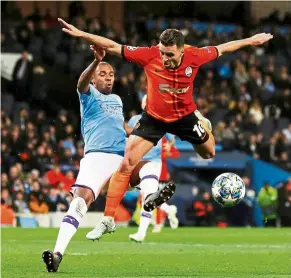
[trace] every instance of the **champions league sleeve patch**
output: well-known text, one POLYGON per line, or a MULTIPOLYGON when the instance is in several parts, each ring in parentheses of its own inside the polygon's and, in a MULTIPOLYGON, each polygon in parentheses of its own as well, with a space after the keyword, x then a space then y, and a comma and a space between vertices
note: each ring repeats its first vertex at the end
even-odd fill
POLYGON ((202 48, 206 49, 209 54, 211 54, 211 51, 207 46, 202 48))
POLYGON ((127 48, 129 51, 133 51, 137 49, 139 47, 131 46, 127 46, 127 48))

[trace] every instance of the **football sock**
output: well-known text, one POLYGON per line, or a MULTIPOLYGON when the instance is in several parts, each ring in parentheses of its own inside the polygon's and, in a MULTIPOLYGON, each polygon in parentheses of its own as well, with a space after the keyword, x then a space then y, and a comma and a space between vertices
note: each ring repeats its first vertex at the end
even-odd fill
POLYGON ((65 217, 64 217, 60 227, 59 232, 54 250, 54 253, 59 252, 63 255, 70 241, 76 232, 80 222, 85 214, 86 214, 88 208, 84 199, 80 197, 76 197, 71 203, 69 209, 65 217))
POLYGON ((118 171, 114 173, 114 174, 111 178, 108 190, 105 209, 104 214, 104 216, 107 216, 114 217, 117 209, 128 187, 131 174, 132 173, 121 173, 118 171))
POLYGON ((169 214, 171 211, 171 206, 166 203, 164 203, 158 208, 161 208, 159 209, 163 211, 167 214, 169 214))
MULTIPOLYGON (((143 201, 148 195, 153 193, 157 191, 158 189, 158 178, 156 175, 152 175, 148 174, 144 171, 141 170, 140 173, 141 180, 140 184, 141 192, 142 190, 143 201)), ((148 212, 143 209, 143 206, 144 202, 142 202, 142 207, 140 215, 140 224, 138 230, 138 234, 145 236, 148 228, 150 224, 153 212, 148 212)))
POLYGON ((146 236, 146 233, 150 224, 152 217, 153 212, 148 212, 143 209, 141 211, 140 218, 140 222, 139 226, 138 231, 137 233, 144 237, 146 236))
POLYGON ((159 207, 158 209, 157 207, 156 212, 156 225, 161 225, 162 223, 162 212, 159 207))

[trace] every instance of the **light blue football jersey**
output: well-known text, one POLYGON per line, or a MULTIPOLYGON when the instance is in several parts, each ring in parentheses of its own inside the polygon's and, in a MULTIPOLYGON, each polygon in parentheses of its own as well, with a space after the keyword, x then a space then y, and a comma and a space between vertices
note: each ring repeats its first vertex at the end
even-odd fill
MULTIPOLYGON (((143 158, 142 160, 145 161, 159 161, 161 160, 162 144, 162 139, 160 139, 157 144, 157 145, 152 148, 143 158)), ((128 125, 132 128, 134 128, 139 121, 141 117, 141 115, 135 115, 129 120, 128 125)), ((167 133, 165 135, 166 139, 170 141, 174 139, 175 137, 174 135, 167 133)))
POLYGON ((85 153, 92 152, 100 152, 113 153, 123 155, 126 143, 126 134, 124 127, 123 106, 120 97, 114 94, 105 95, 99 92, 94 86, 90 84, 90 88, 87 94, 81 94, 78 92, 80 102, 81 120, 81 130, 85 144, 85 153))

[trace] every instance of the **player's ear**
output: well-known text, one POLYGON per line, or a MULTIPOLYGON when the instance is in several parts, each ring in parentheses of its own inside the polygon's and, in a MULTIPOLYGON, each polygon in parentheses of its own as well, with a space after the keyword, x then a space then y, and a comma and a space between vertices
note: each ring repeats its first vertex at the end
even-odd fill
POLYGON ((91 82, 93 85, 94 87, 95 85, 95 79, 94 76, 91 80, 91 82))

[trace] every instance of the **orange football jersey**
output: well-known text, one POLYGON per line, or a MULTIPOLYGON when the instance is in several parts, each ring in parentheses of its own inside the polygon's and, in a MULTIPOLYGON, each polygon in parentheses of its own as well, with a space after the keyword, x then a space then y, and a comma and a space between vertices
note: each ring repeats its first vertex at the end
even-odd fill
POLYGON ((203 47, 201 48, 185 45, 185 49, 181 65, 176 69, 170 70, 164 68, 160 55, 158 46, 144 47, 122 46, 122 56, 128 61, 136 63, 140 65, 144 68, 147 78, 147 99, 146 110, 148 114, 155 118, 165 122, 173 122, 193 112, 197 109, 196 105, 193 99, 193 82, 200 66, 218 57, 218 52, 216 48, 212 46, 203 47))

